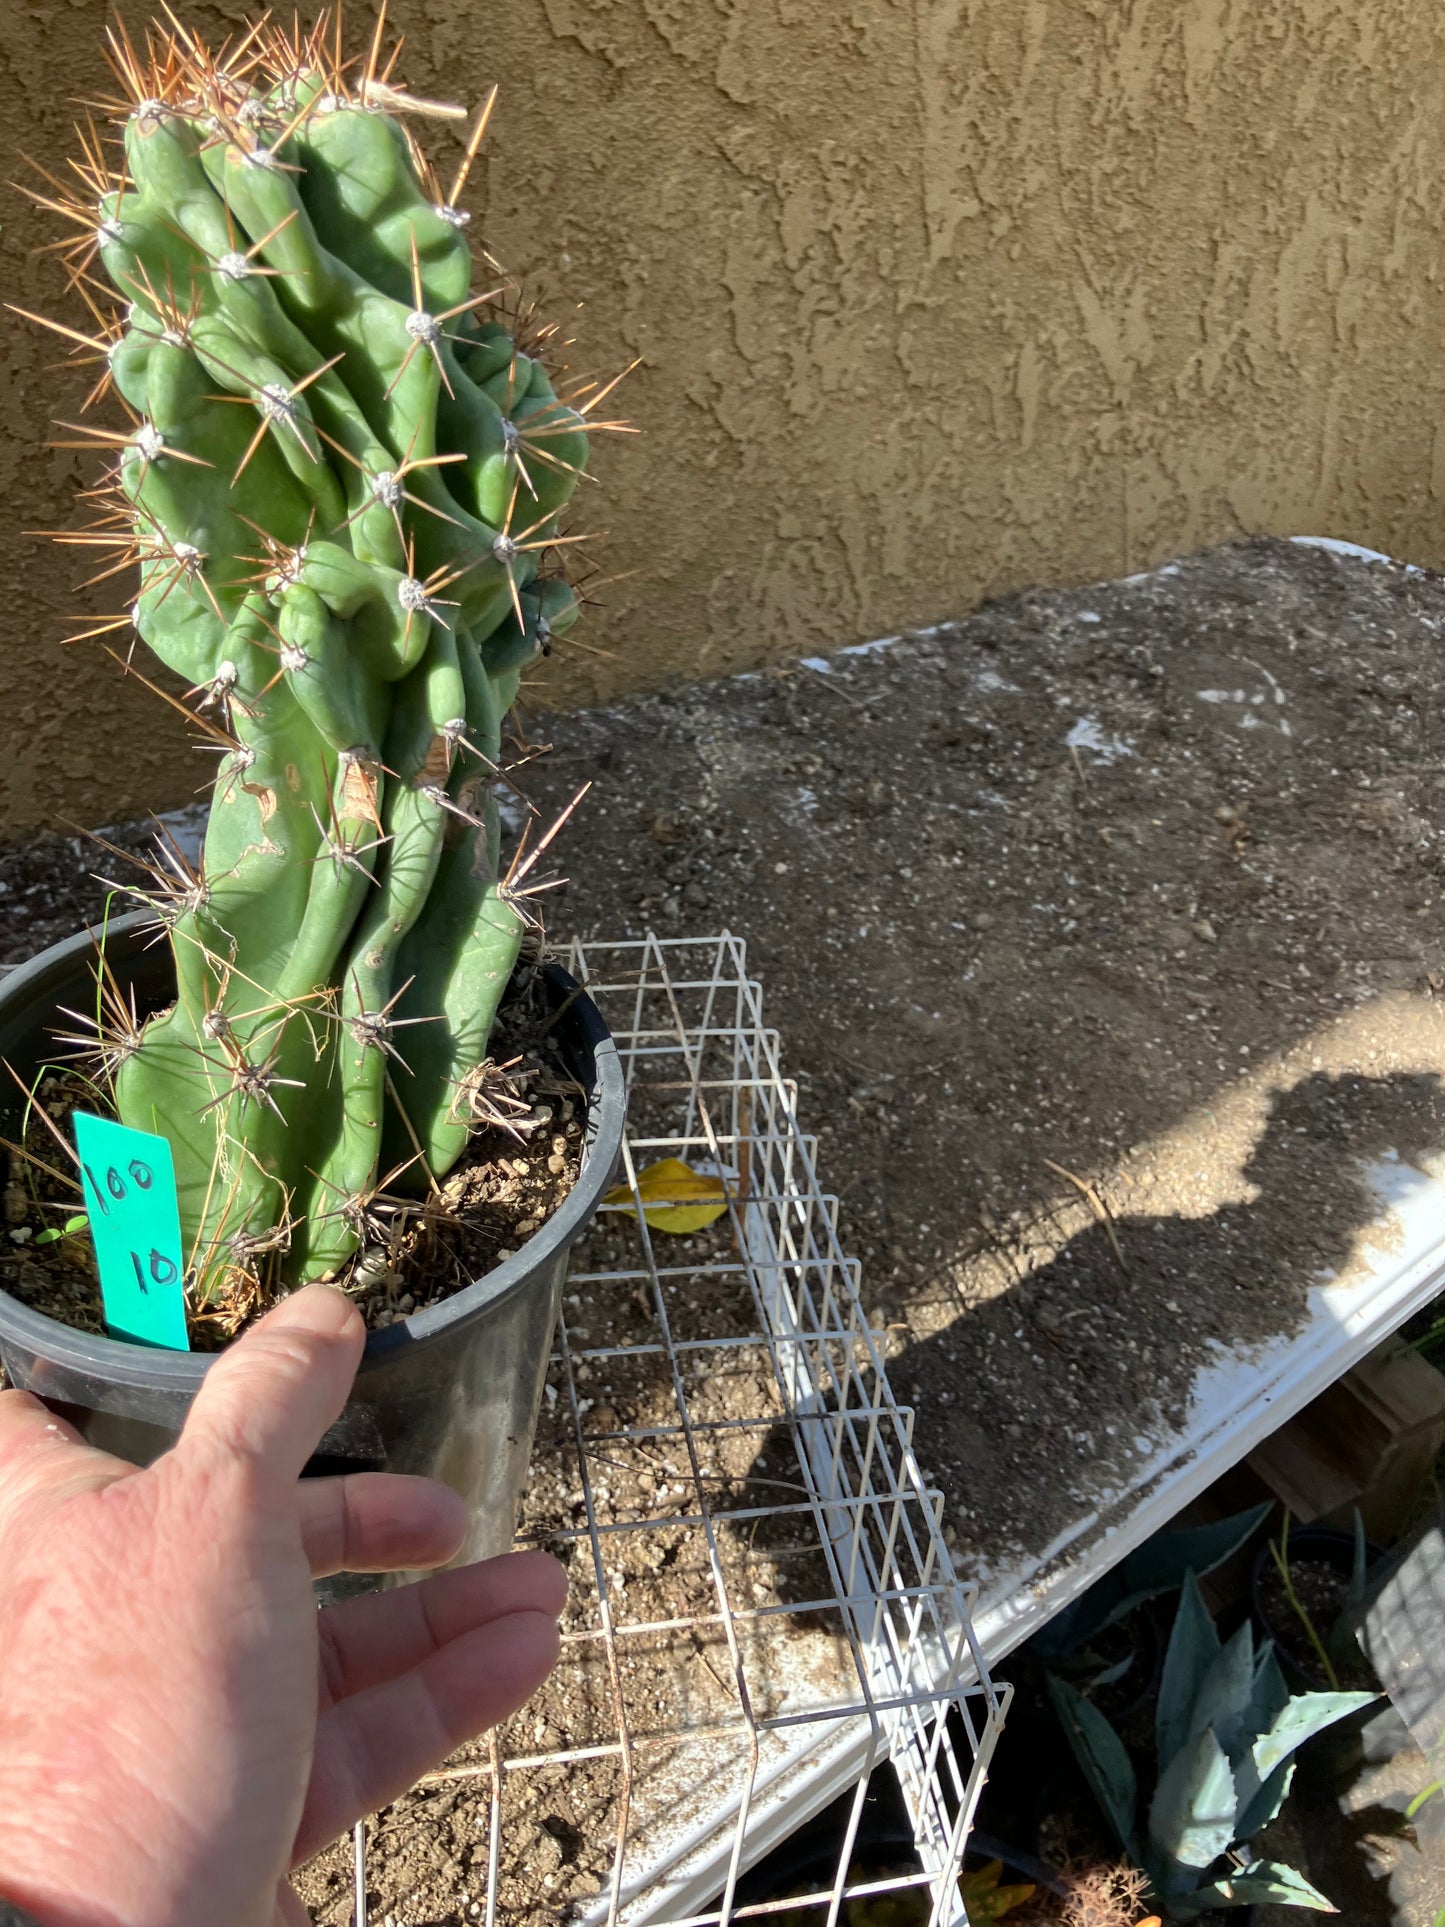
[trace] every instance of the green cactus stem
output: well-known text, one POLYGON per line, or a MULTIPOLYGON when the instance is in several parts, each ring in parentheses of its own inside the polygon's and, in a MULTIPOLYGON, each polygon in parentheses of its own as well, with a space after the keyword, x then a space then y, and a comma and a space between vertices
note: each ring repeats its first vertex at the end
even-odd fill
POLYGON ((338 60, 325 18, 306 36, 261 24, 215 55, 178 27, 153 29, 142 50, 117 33, 112 61, 125 86, 122 169, 112 172, 93 128, 77 167, 87 198, 46 199, 81 230, 71 259, 78 278, 97 260, 120 302, 97 337, 61 330, 96 355, 129 416, 124 430, 88 433, 111 457, 98 527, 85 537, 140 573, 127 618, 161 663, 181 678, 220 758, 201 868, 155 902, 176 957, 176 1003, 106 1049, 119 1117, 172 1143, 196 1302, 333 1275, 356 1248, 381 1185, 423 1186, 457 1159, 472 1123, 466 1099, 530 921, 526 888, 503 869, 497 797, 504 723, 523 672, 577 617, 559 519, 588 463, 588 426, 604 387, 574 407, 557 393, 532 340, 505 322, 502 287, 474 284, 466 216, 456 205, 492 105, 487 101, 453 190, 445 196, 400 113, 408 98, 379 74, 380 31, 362 68, 338 60))

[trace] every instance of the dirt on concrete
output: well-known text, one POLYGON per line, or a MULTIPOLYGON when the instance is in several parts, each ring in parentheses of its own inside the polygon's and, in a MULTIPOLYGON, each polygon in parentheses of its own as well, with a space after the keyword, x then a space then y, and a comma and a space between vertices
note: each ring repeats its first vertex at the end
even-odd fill
POLYGON ((949 1521, 966 1570, 1045 1544, 1126 1472, 1151 1430, 1182 1415, 1196 1371, 1223 1346, 1291 1330, 1320 1271, 1346 1268, 1359 1231, 1378 1211, 1358 1161, 1445 1148, 1445 973, 1440 912, 1445 806, 1445 579, 1280 540, 1226 545, 1132 581, 1011 597, 964 621, 895 644, 550 721, 556 746, 531 789, 549 807, 594 778, 564 858, 572 881, 552 910, 553 934, 702 933, 725 925, 747 938, 828 1185, 841 1195, 844 1244, 863 1260, 864 1295, 892 1332, 895 1385, 917 1404, 920 1458, 948 1495, 949 1521))

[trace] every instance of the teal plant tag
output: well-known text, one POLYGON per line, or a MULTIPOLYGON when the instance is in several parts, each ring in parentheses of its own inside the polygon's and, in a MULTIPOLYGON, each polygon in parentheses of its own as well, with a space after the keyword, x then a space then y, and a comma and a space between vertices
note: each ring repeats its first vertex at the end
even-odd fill
POLYGON ((130 1129, 116 1122, 77 1111, 72 1115, 86 1203, 96 1251, 106 1323, 110 1336, 174 1350, 189 1350, 185 1313, 184 1266, 173 1159, 169 1142, 162 1136, 130 1129))

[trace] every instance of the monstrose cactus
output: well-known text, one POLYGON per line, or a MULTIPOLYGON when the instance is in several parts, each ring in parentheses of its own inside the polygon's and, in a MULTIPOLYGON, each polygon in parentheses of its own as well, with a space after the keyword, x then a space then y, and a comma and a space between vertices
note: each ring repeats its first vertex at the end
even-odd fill
POLYGON ((587 461, 587 411, 607 390, 591 385, 568 406, 507 314, 501 287, 475 292, 466 216, 454 205, 487 120, 478 118, 456 188, 444 195, 409 130, 414 104, 380 67, 381 26, 366 58, 344 61, 325 22, 308 35, 263 25, 215 56, 179 25, 153 31, 141 53, 120 33, 112 57, 125 83, 123 162, 113 169, 93 129, 76 170, 86 192, 43 197, 79 226, 72 273, 101 327, 73 340, 98 354, 131 419, 122 431, 86 431, 112 454, 90 540, 139 570, 139 590, 124 619, 183 683, 220 757, 201 867, 153 898, 169 930, 179 991, 174 1005, 137 1026, 110 983, 100 1046, 121 1121, 170 1140, 197 1298, 330 1274, 356 1249, 379 1186, 443 1173, 465 1145, 494 1016, 529 923, 527 859, 502 871, 496 795, 503 725, 523 671, 576 616, 577 600, 560 573, 558 519, 587 461), (97 256, 121 304, 110 314, 89 266, 97 256))

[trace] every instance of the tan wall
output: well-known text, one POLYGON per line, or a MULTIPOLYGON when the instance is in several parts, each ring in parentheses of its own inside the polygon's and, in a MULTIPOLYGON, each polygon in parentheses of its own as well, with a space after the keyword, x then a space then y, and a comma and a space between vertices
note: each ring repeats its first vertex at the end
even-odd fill
MULTIPOLYGON (((512 269, 584 306, 587 358, 603 366, 643 354, 627 403, 647 439, 607 450, 588 510, 612 531, 606 567, 625 572, 587 633, 609 656, 579 655, 551 687, 568 700, 780 658, 958 611, 1011 586, 1113 575, 1242 530, 1335 532, 1428 562, 1444 560, 1441 305, 1445 66, 1433 0, 438 0, 396 0, 412 86, 453 94, 503 82, 494 142, 476 185, 489 244, 512 269)), ((95 822, 186 799, 202 762, 141 692, 118 692, 109 664, 56 642, 64 562, 16 536, 4 544, 0 831, 72 817, 95 822)), ((97 84, 99 0, 0 12, 2 138, 55 164, 70 97, 97 84)), ((49 401, 75 392, 40 370, 53 356, 18 323, 6 327, 0 494, 9 531, 63 519, 72 458, 42 449, 49 401)), ((45 279, 27 255, 43 230, 12 195, 0 236, 11 299, 45 279)), ((181 4, 187 19, 214 25, 215 10, 181 4)))

